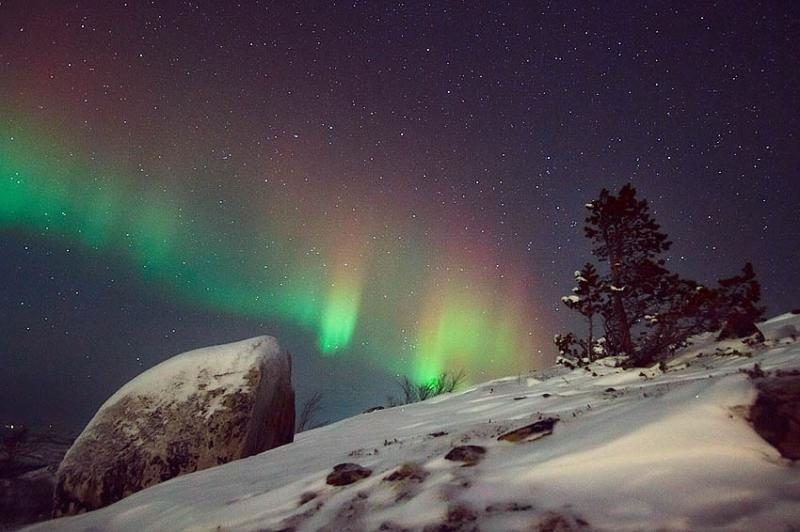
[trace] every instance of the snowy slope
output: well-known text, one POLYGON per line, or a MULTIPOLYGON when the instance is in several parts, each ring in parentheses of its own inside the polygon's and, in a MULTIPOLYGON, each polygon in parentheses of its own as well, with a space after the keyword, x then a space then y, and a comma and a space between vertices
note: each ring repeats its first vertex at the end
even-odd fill
MULTIPOLYGON (((108 508, 72 518, 42 523, 39 529, 150 531, 177 530, 381 530, 421 529, 431 525, 444 525, 438 530, 532 530, 570 526, 574 529, 653 530, 785 530, 800 527, 800 474, 752 429, 743 416, 743 406, 752 403, 756 392, 749 378, 739 371, 758 363, 764 370, 800 368, 800 344, 788 336, 754 349, 733 341, 715 345, 707 336, 670 363, 668 372, 617 369, 596 364, 589 371, 554 368, 531 377, 510 377, 421 403, 361 415, 297 435, 295 443, 250 458, 175 479, 133 495, 108 508), (544 416, 559 416, 553 434, 530 442, 497 441, 497 435, 528 424, 544 416), (348 486, 326 486, 326 478, 334 465, 351 461, 374 470, 371 476, 348 486), (455 445, 481 445, 487 450, 482 461, 470 467, 443 458, 455 445), (388 481, 384 479, 405 462, 416 462, 429 473, 423 480, 388 481), (718 354, 735 348, 751 356, 718 354)), ((779 325, 800 324, 800 316, 787 316, 779 325)))

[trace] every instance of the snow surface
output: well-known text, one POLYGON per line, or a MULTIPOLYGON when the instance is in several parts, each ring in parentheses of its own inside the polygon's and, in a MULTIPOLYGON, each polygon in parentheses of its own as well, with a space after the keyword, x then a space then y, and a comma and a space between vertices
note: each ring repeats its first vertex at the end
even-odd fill
MULTIPOLYGON (((800 368, 800 342, 785 342, 749 347, 740 342, 713 343, 713 335, 705 335, 661 370, 623 370, 602 359, 585 370, 554 367, 530 376, 507 377, 420 403, 364 414, 297 435, 294 443, 243 460, 177 478, 135 494, 107 508, 74 517, 42 523, 33 529, 148 531, 179 530, 276 530, 291 525, 300 530, 318 530, 327 526, 344 530, 376 530, 385 522, 414 529, 446 521, 448 509, 459 503, 474 510, 481 530, 526 530, 553 512, 585 521, 592 530, 788 530, 800 527, 800 477, 796 468, 754 432, 744 417, 745 407, 755 399, 755 388, 742 370, 758 363, 763 370, 800 368), (553 434, 531 442, 512 443, 497 440, 497 434, 535 422, 541 415, 560 417, 553 434), (327 486, 324 480, 335 464, 351 461, 373 469, 372 476, 349 486, 327 486), (414 461, 431 473, 422 483, 404 486, 382 480, 403 463, 414 461), (466 444, 485 446, 485 459, 467 468, 443 458, 453 446, 466 444), (317 497, 301 505, 301 495, 313 492, 317 497)), ((800 326, 800 315, 780 323, 800 326)))
POLYGON ((791 342, 800 338, 800 315, 796 314, 787 313, 778 316, 758 325, 759 328, 762 332, 767 340, 775 342, 791 342))

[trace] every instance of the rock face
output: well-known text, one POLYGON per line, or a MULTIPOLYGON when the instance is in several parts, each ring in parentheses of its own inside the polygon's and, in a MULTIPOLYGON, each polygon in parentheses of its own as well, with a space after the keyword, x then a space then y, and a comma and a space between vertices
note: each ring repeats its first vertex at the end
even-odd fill
POLYGON ((757 380, 757 388, 759 392, 755 402, 751 407, 749 417, 757 433, 777 449, 783 457, 792 460, 800 460, 800 371, 783 373, 779 372, 773 375, 764 376, 757 380))
POLYGON ((137 491, 180 475, 246 457, 291 442, 294 435, 294 394, 291 384, 291 359, 274 338, 263 336, 230 344, 199 349, 175 356, 136 377, 107 400, 71 447, 58 470, 53 513, 55 517, 83 512, 109 505, 137 491))

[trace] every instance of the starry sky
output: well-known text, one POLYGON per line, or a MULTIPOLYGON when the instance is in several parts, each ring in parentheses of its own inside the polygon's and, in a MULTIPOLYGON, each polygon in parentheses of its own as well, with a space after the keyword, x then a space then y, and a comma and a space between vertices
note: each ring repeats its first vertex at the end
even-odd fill
POLYGON ((581 231, 585 204, 601 190, 633 182, 675 244, 667 258, 672 269, 704 283, 735 274, 745 261, 754 261, 770 314, 800 306, 800 181, 800 75, 800 9, 795 2, 638 3, 442 2, 312 2, 46 1, 0 0, 0 419, 80 429, 106 397, 133 376, 180 351, 265 334, 276 335, 293 354, 295 387, 301 400, 318 389, 325 394, 321 419, 333 420, 385 402, 398 374, 424 381, 446 369, 465 369, 471 382, 520 372, 552 362, 551 336, 575 323, 558 301, 572 286, 572 272, 590 257, 581 231))

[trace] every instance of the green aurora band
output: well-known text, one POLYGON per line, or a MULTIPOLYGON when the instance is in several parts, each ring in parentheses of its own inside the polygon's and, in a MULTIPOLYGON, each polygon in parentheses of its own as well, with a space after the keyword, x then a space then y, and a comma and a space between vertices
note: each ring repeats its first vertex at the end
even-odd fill
POLYGON ((58 238, 101 254, 123 258, 141 281, 185 302, 232 314, 290 323, 316 332, 320 352, 326 356, 350 352, 355 344, 360 351, 372 354, 389 372, 410 373, 417 382, 429 382, 445 370, 465 368, 472 379, 521 371, 530 367, 533 348, 530 313, 524 289, 507 280, 498 280, 474 257, 441 257, 434 246, 420 238, 388 238, 403 243, 389 246, 376 243, 365 229, 346 219, 340 225, 322 221, 298 236, 290 233, 284 221, 294 215, 276 208, 263 223, 224 231, 211 218, 203 219, 172 195, 147 189, 126 175, 74 149, 58 148, 52 138, 20 125, 21 121, 3 121, 0 129, 0 230, 16 230, 58 238), (458 264, 474 263, 470 269, 449 267, 448 260, 458 264))

